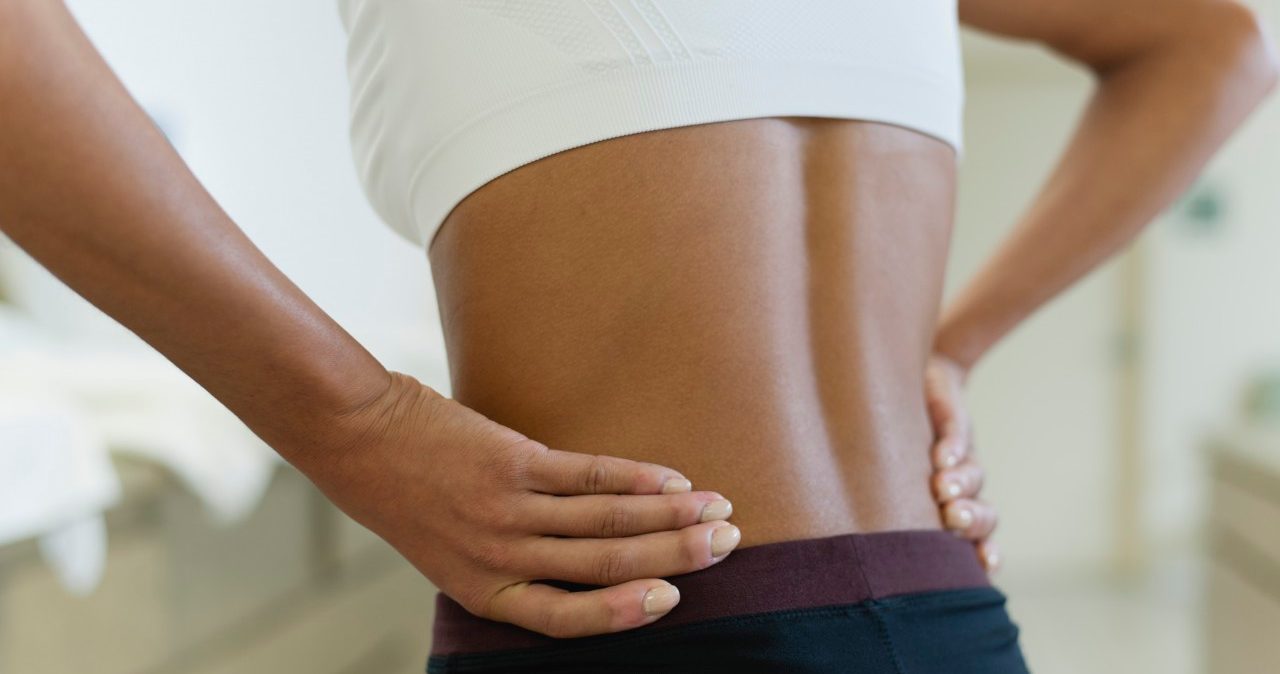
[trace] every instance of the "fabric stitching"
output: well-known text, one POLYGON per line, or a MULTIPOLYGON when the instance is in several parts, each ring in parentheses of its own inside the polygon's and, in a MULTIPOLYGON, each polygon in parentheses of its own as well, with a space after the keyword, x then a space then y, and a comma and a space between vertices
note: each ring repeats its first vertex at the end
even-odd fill
POLYGON ((880 612, 876 597, 877 593, 866 573, 866 567, 860 546, 856 538, 849 538, 847 541, 852 550, 857 570, 864 583, 871 598, 868 602, 868 611, 877 629, 877 635, 885 651, 891 659, 898 674, 905 674, 904 668, 899 657, 887 624, 880 612))
MULTIPOLYGON (((502 110, 518 105, 526 100, 538 97, 563 88, 571 88, 596 79, 611 77, 612 72, 592 72, 584 76, 554 83, 525 92, 494 104, 472 116, 449 133, 416 164, 406 187, 405 200, 411 199, 416 190, 417 183, 423 170, 440 150, 477 123, 502 110)), ((844 68, 863 68, 883 71, 933 84, 943 84, 947 80, 930 72, 917 69, 891 68, 876 67, 871 64, 840 63, 835 65, 844 68)), ((698 61, 678 61, 665 63, 651 63, 644 66, 650 68, 675 67, 689 67, 698 61)), ((785 63, 798 66, 815 63, 809 59, 782 60, 774 59, 767 62, 771 64, 785 63)), ((409 203, 408 211, 413 228, 420 230, 417 214, 409 203)), ((740 59, 716 59, 720 63, 736 63, 747 64, 753 61, 740 59)))
POLYGON ((650 24, 655 26, 663 40, 673 49, 678 48, 678 56, 687 59, 692 58, 692 53, 682 38, 671 24, 662 10, 650 0, 635 0, 634 4, 645 14, 650 24))
POLYGON ((845 540, 850 546, 858 573, 867 589, 868 594, 871 599, 876 599, 876 592, 869 579, 866 574, 866 570, 862 552, 859 546, 856 538, 850 537, 845 540))
POLYGON ((630 50, 625 42, 617 33, 614 29, 600 14, 597 10, 592 0, 581 0, 583 4, 610 34, 617 42, 622 51, 626 54, 629 61, 636 66, 636 61, 634 53, 630 50))
POLYGON ((626 26, 628 33, 633 37, 636 44, 644 51, 646 57, 645 62, 656 62, 658 61, 643 39, 641 39, 631 20, 614 4, 614 0, 606 0, 616 16, 621 23, 626 26))
POLYGON ((873 621, 876 625, 878 636, 890 658, 898 674, 906 674, 905 668, 898 653, 887 623, 880 611, 879 603, 875 600, 870 600, 868 610, 873 621))
POLYGON ((653 64, 653 60, 644 48, 639 39, 620 16, 616 8, 607 0, 584 0, 588 7, 615 37, 623 48, 629 55, 634 65, 653 64))

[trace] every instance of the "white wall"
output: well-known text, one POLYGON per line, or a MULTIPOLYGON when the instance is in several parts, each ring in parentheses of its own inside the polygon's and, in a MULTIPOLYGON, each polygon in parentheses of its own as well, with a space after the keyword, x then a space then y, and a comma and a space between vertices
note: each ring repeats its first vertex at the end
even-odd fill
MULTIPOLYGON (((1065 570, 1105 567, 1115 561, 1120 490, 1137 494, 1138 518, 1148 556, 1181 549, 1194 542, 1204 508, 1205 473, 1201 456, 1205 433, 1234 419, 1242 385, 1262 367, 1280 367, 1280 101, 1274 96, 1203 172, 1202 182, 1223 194, 1223 219, 1208 232, 1190 226, 1180 203, 1160 218, 1137 241, 1141 295, 1137 346, 1140 480, 1127 484, 1118 469, 1122 405, 1123 261, 1115 259, 1033 317, 996 348, 975 372, 972 390, 979 445, 990 474, 988 494, 1003 511, 1001 534, 1011 569, 1065 570)), ((954 291, 1005 234, 1047 172, 1089 91, 1089 78, 1038 50, 970 35, 966 41, 969 83, 967 156, 963 165, 956 242, 949 272, 949 291, 954 291)), ((1280 33, 1278 2, 1257 2, 1274 33, 1280 33)))
MULTIPOLYGON (((1174 545, 1195 531, 1206 505, 1202 444, 1206 433, 1236 418, 1243 385, 1263 368, 1280 369, 1280 97, 1273 95, 1208 166, 1201 180, 1222 193, 1223 217, 1214 229, 1200 234, 1176 208, 1154 229, 1148 239, 1147 300, 1145 317, 1143 445, 1149 470, 1145 518, 1157 547, 1174 545)), ((1263 13, 1274 35, 1280 37, 1280 2, 1266 0, 1252 3, 1263 13)))
MULTIPOLYGON (((1101 564, 1108 557, 1112 541, 1114 459, 1117 451, 1115 341, 1119 327, 1116 298, 1119 280, 1113 263, 1070 290, 1009 335, 974 369, 971 390, 977 448, 989 474, 986 493, 1001 511, 1000 541, 1010 570, 1054 570, 1101 564)), ((966 153, 961 166, 957 222, 948 274, 948 295, 956 291, 1011 229, 1052 166, 1088 93, 1089 77, 1036 50, 968 35, 966 39, 966 153)))

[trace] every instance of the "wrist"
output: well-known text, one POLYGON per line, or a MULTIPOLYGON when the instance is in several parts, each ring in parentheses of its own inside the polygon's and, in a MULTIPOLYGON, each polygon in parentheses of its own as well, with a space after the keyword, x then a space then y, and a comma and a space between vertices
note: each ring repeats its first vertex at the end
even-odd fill
POLYGON ((931 357, 936 367, 939 367, 946 371, 951 378, 962 385, 967 384, 971 368, 958 360, 946 352, 935 347, 931 357))
POLYGON ((941 362, 963 383, 967 382, 969 374, 982 353, 981 349, 972 344, 955 337, 954 333, 946 330, 939 330, 933 344, 933 356, 941 362))
POLYGON ((426 386, 410 375, 391 370, 381 369, 382 385, 374 392, 362 391, 363 398, 353 397, 347 406, 331 412, 300 437, 309 438, 303 450, 281 455, 306 474, 322 473, 342 464, 344 458, 396 431, 409 415, 421 423, 424 417, 434 417, 438 401, 448 400, 445 396, 426 386))
POLYGON ((293 377, 277 379, 275 383, 293 394, 271 396, 280 399, 274 404, 258 408, 272 411, 269 418, 245 419, 259 435, 288 462, 298 467, 329 459, 355 444, 359 435, 365 432, 376 409, 383 406, 393 386, 394 375, 365 352, 360 350, 349 358, 324 360, 319 366, 293 372, 293 377))

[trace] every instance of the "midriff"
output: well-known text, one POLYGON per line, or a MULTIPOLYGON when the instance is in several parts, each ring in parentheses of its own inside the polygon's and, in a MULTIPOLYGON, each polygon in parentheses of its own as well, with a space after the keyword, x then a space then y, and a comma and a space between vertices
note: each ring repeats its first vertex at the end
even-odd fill
POLYGON ((940 515, 929 490, 931 433, 923 397, 923 375, 937 317, 953 217, 956 160, 952 147, 935 138, 897 126, 844 119, 787 117, 729 121, 633 134, 564 151, 515 169, 471 193, 447 217, 429 252, 448 354, 454 399, 555 449, 642 459, 678 469, 699 489, 715 490, 731 500, 743 547, 778 541, 884 530, 938 528, 940 515))

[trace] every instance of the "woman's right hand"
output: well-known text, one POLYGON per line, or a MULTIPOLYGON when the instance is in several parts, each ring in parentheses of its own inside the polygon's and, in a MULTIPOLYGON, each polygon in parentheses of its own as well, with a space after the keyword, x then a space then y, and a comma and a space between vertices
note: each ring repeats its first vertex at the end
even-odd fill
POLYGON ((671 468, 619 458, 554 450, 435 392, 408 375, 392 372, 390 388, 373 402, 345 417, 336 429, 316 429, 324 441, 295 463, 336 506, 390 543, 442 591, 477 616, 510 623, 554 637, 574 637, 620 631, 651 623, 667 613, 679 599, 678 589, 660 578, 702 569, 723 560, 741 539, 738 528, 726 522, 732 506, 715 491, 692 491, 688 480, 671 468), (605 586, 591 591, 571 592, 532 580, 551 579, 605 586))

